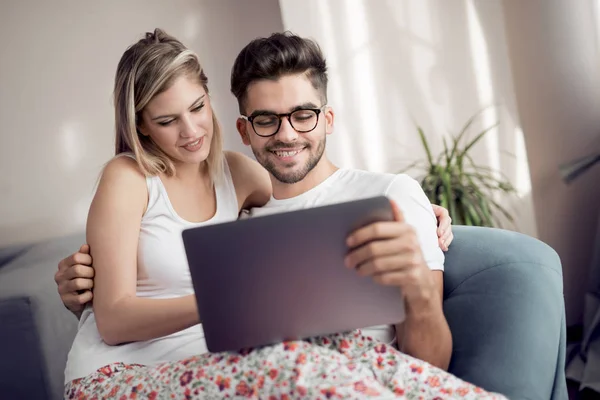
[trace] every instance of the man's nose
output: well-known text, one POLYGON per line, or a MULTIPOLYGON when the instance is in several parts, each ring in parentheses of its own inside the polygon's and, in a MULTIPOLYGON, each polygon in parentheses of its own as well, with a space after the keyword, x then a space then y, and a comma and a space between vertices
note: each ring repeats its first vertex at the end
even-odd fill
POLYGON ((281 124, 279 129, 275 137, 280 141, 286 143, 296 141, 299 135, 298 132, 294 129, 290 123, 289 119, 284 116, 281 120, 281 124))

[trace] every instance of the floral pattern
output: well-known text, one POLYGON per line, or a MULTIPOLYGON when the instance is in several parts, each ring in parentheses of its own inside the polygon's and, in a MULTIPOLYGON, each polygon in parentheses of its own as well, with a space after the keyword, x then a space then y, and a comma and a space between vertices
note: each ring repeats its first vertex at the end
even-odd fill
POLYGON ((72 381, 65 386, 65 399, 194 399, 198 398, 219 399, 379 399, 506 399, 501 395, 487 392, 427 363, 404 354, 390 346, 361 335, 360 331, 318 337, 300 341, 293 341, 232 353, 208 353, 175 362, 170 362, 152 366, 116 363, 101 368, 91 375, 72 381))

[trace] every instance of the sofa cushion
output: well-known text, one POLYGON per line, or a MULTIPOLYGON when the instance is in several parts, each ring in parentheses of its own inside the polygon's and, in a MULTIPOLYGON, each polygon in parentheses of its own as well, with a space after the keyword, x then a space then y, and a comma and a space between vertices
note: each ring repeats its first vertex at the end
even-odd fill
POLYGON ((26 297, 16 297, 0 301, 0 320, 2 324, 0 331, 0 353, 2 357, 0 364, 0 393, 10 399, 47 399, 52 397, 48 390, 49 384, 47 377, 41 344, 35 322, 30 299, 26 297), (27 381, 27 385, 22 384, 27 381))
POLYGON ((23 248, 16 253, 12 252, 10 259, 0 270, 0 339, 2 343, 0 350, 0 393, 7 398, 33 398, 56 399, 63 398, 63 376, 67 355, 77 330, 78 321, 63 305, 58 294, 54 278, 58 263, 61 259, 77 250, 84 240, 84 235, 80 234, 37 243, 23 248))

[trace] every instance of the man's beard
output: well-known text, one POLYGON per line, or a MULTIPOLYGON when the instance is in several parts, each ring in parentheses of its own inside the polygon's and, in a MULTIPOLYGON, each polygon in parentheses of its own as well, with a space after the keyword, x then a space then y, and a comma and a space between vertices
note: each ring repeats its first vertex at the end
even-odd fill
POLYGON ((274 163, 270 160, 269 155, 272 155, 273 149, 282 150, 297 147, 297 145, 287 145, 280 143, 267 148, 261 152, 253 151, 254 154, 258 162, 273 176, 280 182, 287 184, 294 184, 304 179, 310 171, 312 171, 321 159, 324 153, 326 145, 326 137, 322 137, 324 138, 319 142, 315 151, 312 151, 313 147, 307 144, 303 150, 309 153, 309 158, 301 168, 289 172, 285 172, 277 169, 274 163))

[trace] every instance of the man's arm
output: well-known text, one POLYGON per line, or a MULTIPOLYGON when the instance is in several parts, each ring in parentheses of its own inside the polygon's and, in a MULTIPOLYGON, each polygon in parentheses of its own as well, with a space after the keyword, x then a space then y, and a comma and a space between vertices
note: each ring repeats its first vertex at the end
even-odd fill
POLYGON ((93 295, 92 291, 94 283, 94 272, 89 246, 86 244, 80 247, 79 251, 67 257, 59 262, 57 271, 54 277, 57 287, 58 292, 65 307, 75 315, 79 319, 86 304, 92 301, 93 295))
POLYGON ((421 309, 417 309, 420 305, 407 303, 406 320, 395 327, 399 350, 414 357, 428 362, 442 369, 447 370, 450 362, 452 346, 452 336, 447 322, 443 314, 442 304, 443 292, 443 271, 431 271, 438 294, 435 298, 424 302, 421 309))
POLYGON ((397 329, 398 346, 404 352, 444 369, 448 367, 452 350, 451 334, 442 309, 444 256, 440 245, 438 225, 430 203, 417 182, 409 177, 398 177, 385 194, 391 197, 395 220, 391 222, 378 222, 359 229, 349 236, 348 243, 350 250, 346 260, 348 268, 355 268, 361 276, 369 276, 379 284, 398 287, 404 301, 406 312, 406 319, 397 329), (401 204, 405 213, 401 212, 397 204, 401 204))

